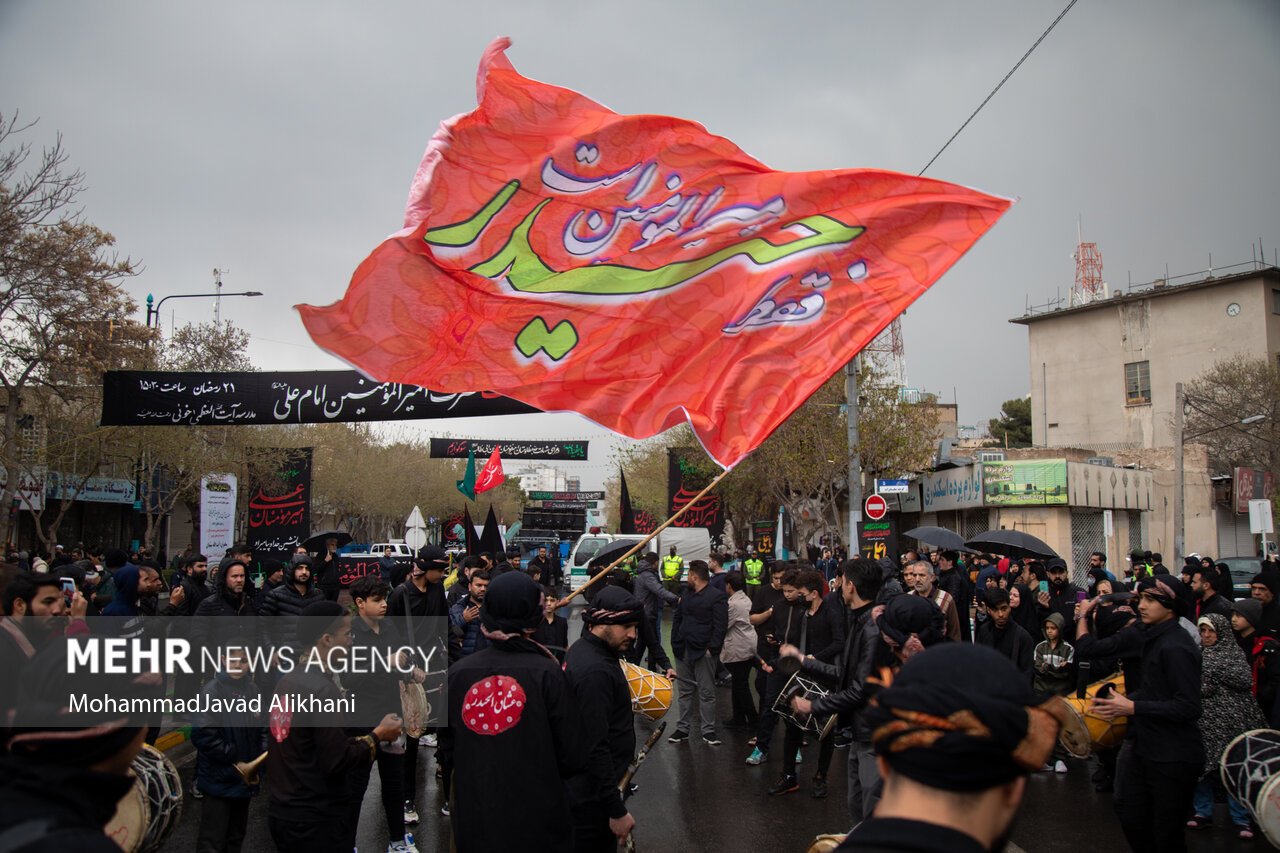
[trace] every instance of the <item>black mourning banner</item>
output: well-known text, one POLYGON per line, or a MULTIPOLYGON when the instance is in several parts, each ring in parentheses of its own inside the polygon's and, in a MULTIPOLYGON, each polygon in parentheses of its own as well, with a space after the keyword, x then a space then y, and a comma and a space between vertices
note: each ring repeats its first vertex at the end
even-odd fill
POLYGON ((502 459, 533 459, 585 461, 587 457, 588 441, 518 441, 471 439, 431 438, 430 458, 468 458, 470 453, 474 452, 478 460, 488 458, 496 447, 502 459))
MULTIPOLYGON (((689 462, 701 452, 694 448, 668 448, 668 517, 672 516, 683 507, 691 503, 711 480, 689 462)), ((709 493, 692 505, 672 526, 677 527, 708 527, 713 545, 719 545, 723 539, 725 519, 721 497, 709 493)))
MULTIPOLYGON (((541 410, 491 392, 443 393, 412 385, 374 382, 355 371, 334 370, 287 372, 213 372, 109 371, 104 374, 101 425, 210 425, 354 422, 450 418, 533 413, 541 410)), ((522 457, 526 458, 579 458, 559 457, 522 457)))
POLYGON ((310 536, 310 515, 312 448, 293 449, 284 462, 280 476, 271 478, 268 484, 258 486, 250 497, 247 510, 248 543, 253 550, 256 564, 270 557, 287 562, 298 546, 310 536))

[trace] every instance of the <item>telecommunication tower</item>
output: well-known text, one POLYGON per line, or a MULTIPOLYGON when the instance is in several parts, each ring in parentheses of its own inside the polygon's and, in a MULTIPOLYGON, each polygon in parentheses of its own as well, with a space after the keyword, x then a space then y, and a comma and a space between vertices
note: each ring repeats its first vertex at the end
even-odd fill
POLYGON ((1102 259, 1096 243, 1084 242, 1080 225, 1078 220, 1078 246, 1073 256, 1076 265, 1075 282, 1071 296, 1071 306, 1087 304, 1107 297, 1107 289, 1102 277, 1102 259))
POLYGON ((862 353, 872 355, 883 368, 887 369, 894 383, 899 387, 904 387, 906 383, 904 347, 900 316, 896 318, 884 329, 863 349, 862 353))

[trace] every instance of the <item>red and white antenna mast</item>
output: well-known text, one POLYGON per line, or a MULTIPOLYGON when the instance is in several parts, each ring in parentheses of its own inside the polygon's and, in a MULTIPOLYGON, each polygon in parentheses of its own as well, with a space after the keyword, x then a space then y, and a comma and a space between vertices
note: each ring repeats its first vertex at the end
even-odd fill
POLYGON ((1078 218, 1078 246, 1073 256, 1076 264, 1075 281, 1071 297, 1071 305, 1080 305, 1107 298, 1106 285, 1102 278, 1102 259, 1096 243, 1084 242, 1080 222, 1078 218))

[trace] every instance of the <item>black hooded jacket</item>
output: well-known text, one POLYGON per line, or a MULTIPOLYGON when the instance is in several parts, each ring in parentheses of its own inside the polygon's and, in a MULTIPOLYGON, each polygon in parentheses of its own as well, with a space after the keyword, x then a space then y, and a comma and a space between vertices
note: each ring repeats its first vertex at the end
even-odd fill
POLYGON ((262 596, 258 606, 260 616, 272 617, 264 622, 270 643, 278 647, 294 644, 294 631, 299 615, 310 604, 324 599, 324 594, 314 586, 314 573, 304 586, 305 592, 299 592, 295 585, 297 564, 291 563, 284 568, 284 582, 262 596))
POLYGON ((570 647, 566 657, 565 672, 573 687, 582 721, 582 730, 590 750, 588 771, 569 780, 569 789, 575 801, 597 803, 610 818, 621 818, 627 811, 617 786, 635 753, 635 734, 630 690, 615 653, 606 642, 588 631, 570 647))
POLYGON ((200 601, 190 622, 189 635, 194 649, 199 650, 216 645, 255 645, 260 638, 256 634, 257 625, 251 618, 257 615, 252 601, 243 591, 238 594, 230 592, 226 586, 227 570, 219 569, 213 576, 212 591, 200 601), (251 621, 243 622, 244 617, 249 617, 251 621))

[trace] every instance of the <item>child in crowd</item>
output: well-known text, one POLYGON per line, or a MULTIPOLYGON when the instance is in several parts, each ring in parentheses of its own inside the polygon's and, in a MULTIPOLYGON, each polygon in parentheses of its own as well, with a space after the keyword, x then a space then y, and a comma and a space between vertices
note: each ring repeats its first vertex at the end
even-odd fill
MULTIPOLYGON (((1034 688, 1037 692, 1061 696, 1071 693, 1075 681, 1074 647, 1064 639, 1064 619, 1060 613, 1051 611, 1042 624, 1042 634, 1045 639, 1034 648, 1034 688)), ((1042 769, 1063 773, 1068 771, 1064 760, 1068 754, 1060 742, 1054 746, 1052 769, 1047 763, 1042 769)))
MULTIPOLYGON (((246 832, 251 798, 258 793, 258 785, 248 783, 234 765, 250 762, 266 752, 266 732, 261 713, 255 714, 246 709, 262 706, 261 690, 251 678, 248 651, 242 648, 229 647, 226 651, 223 670, 203 688, 203 693, 225 708, 232 707, 243 698, 245 710, 196 715, 191 735, 197 751, 196 766, 197 784, 202 793, 200 822, 196 847, 197 853, 240 853, 246 832)), ((205 699, 203 704, 214 704, 205 699)))

